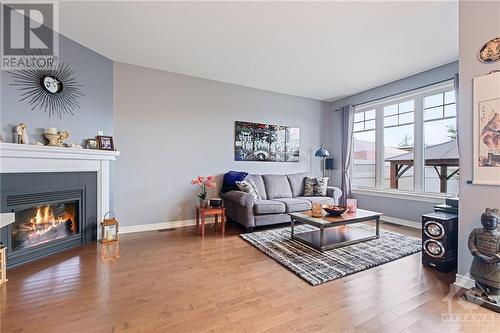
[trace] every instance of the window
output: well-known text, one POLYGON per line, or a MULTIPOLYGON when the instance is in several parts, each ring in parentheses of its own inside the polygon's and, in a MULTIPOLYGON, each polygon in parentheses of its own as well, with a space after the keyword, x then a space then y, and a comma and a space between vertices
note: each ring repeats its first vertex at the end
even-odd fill
POLYGON ((413 163, 403 164, 412 158, 408 157, 414 151, 414 100, 408 100, 400 103, 389 105, 383 107, 383 123, 384 129, 383 133, 384 143, 384 177, 383 188, 394 188, 408 190, 413 190, 414 185, 413 170, 413 163))
POLYGON ((372 109, 366 111, 356 112, 354 122, 353 147, 353 165, 354 173, 358 176, 353 179, 353 186, 359 186, 374 187, 376 178, 375 175, 376 170, 375 165, 375 152, 376 148, 375 143, 375 127, 376 109, 372 109))
POLYGON ((417 90, 395 97, 363 105, 357 106, 355 112, 353 142, 353 161, 352 176, 354 188, 374 188, 392 190, 457 194, 458 190, 459 165, 458 150, 456 142, 456 109, 455 94, 452 81, 431 87, 417 90))
POLYGON ((458 194, 458 189, 459 174, 458 163, 458 149, 456 142, 457 127, 456 114, 456 107, 454 90, 426 96, 424 98, 424 141, 425 177, 424 190, 428 192, 449 193, 458 194))

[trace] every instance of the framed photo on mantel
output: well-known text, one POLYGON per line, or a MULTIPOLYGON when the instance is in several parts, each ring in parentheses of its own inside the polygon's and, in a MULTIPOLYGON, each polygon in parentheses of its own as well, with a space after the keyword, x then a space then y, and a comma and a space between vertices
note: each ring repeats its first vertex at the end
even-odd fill
POLYGON ((473 137, 473 151, 474 171, 473 184, 492 185, 500 185, 500 73, 494 73, 474 78, 473 83, 474 88, 473 115, 474 132, 473 137))

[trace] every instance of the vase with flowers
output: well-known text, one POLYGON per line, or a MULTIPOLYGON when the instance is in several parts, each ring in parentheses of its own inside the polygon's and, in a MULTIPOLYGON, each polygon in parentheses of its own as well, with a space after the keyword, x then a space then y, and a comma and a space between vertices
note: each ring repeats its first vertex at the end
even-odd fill
POLYGON ((215 178, 214 176, 209 176, 205 177, 201 176, 198 176, 198 177, 192 180, 191 183, 192 185, 199 186, 201 190, 199 194, 198 195, 200 207, 205 208, 208 206, 207 194, 207 190, 216 187, 215 178))

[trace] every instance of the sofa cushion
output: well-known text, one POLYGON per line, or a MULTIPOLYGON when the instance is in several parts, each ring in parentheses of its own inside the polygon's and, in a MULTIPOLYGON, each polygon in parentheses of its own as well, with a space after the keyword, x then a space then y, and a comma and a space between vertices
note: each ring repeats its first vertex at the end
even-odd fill
POLYGON ((245 178, 247 179, 251 179, 253 180, 260 195, 262 200, 267 200, 268 198, 265 187, 264 182, 261 175, 255 174, 250 174, 245 178))
POLYGON ((270 214, 285 213, 286 209, 284 203, 278 201, 270 200, 258 200, 254 201, 254 213, 257 214, 270 214))
POLYGON ((304 189, 304 183, 305 177, 311 176, 310 175, 310 173, 306 172, 302 172, 304 173, 299 173, 291 174, 287 175, 288 180, 292 191, 292 195, 293 197, 297 197, 303 195, 304 189))
POLYGON ((237 190, 236 181, 241 181, 245 179, 245 177, 249 174, 246 172, 234 171, 230 171, 226 173, 225 172, 223 179, 223 184, 221 190, 222 194, 233 190, 237 190))
POLYGON ((303 211, 310 210, 312 206, 310 201, 304 199, 292 198, 279 198, 281 199, 276 199, 274 200, 282 202, 285 204, 286 210, 287 213, 298 212, 303 211))
POLYGON ((334 205, 335 203, 333 198, 327 196, 325 197, 321 196, 317 197, 307 197, 299 196, 301 197, 297 197, 297 199, 301 199, 310 201, 312 205, 314 203, 319 203, 323 205, 334 205))
POLYGON ((266 175, 262 175, 263 180, 265 185, 267 195, 267 199, 286 198, 292 198, 292 193, 288 179, 286 175, 268 174, 266 175))

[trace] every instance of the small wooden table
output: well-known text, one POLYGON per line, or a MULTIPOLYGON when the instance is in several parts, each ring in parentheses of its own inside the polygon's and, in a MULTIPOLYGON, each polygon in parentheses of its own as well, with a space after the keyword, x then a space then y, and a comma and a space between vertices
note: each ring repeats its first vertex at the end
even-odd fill
POLYGON ((208 206, 210 207, 203 208, 199 206, 196 206, 196 233, 199 233, 199 228, 200 220, 201 218, 201 236, 205 236, 205 220, 207 216, 214 216, 215 227, 215 231, 217 231, 217 226, 220 217, 221 225, 221 231, 223 236, 225 233, 225 225, 226 221, 225 208, 221 206, 222 207, 214 207, 208 206))
POLYGON ((324 215, 320 218, 312 217, 311 211, 299 213, 290 213, 291 219, 291 238, 323 252, 323 251, 340 247, 360 242, 379 238, 379 223, 382 213, 359 209, 354 213, 347 213, 337 217, 324 215), (359 229, 350 229, 345 226, 352 224, 356 224, 367 221, 375 221, 376 225, 375 234, 359 229), (295 222, 299 222, 313 226, 319 229, 312 231, 303 232, 296 234, 294 228, 295 222))

